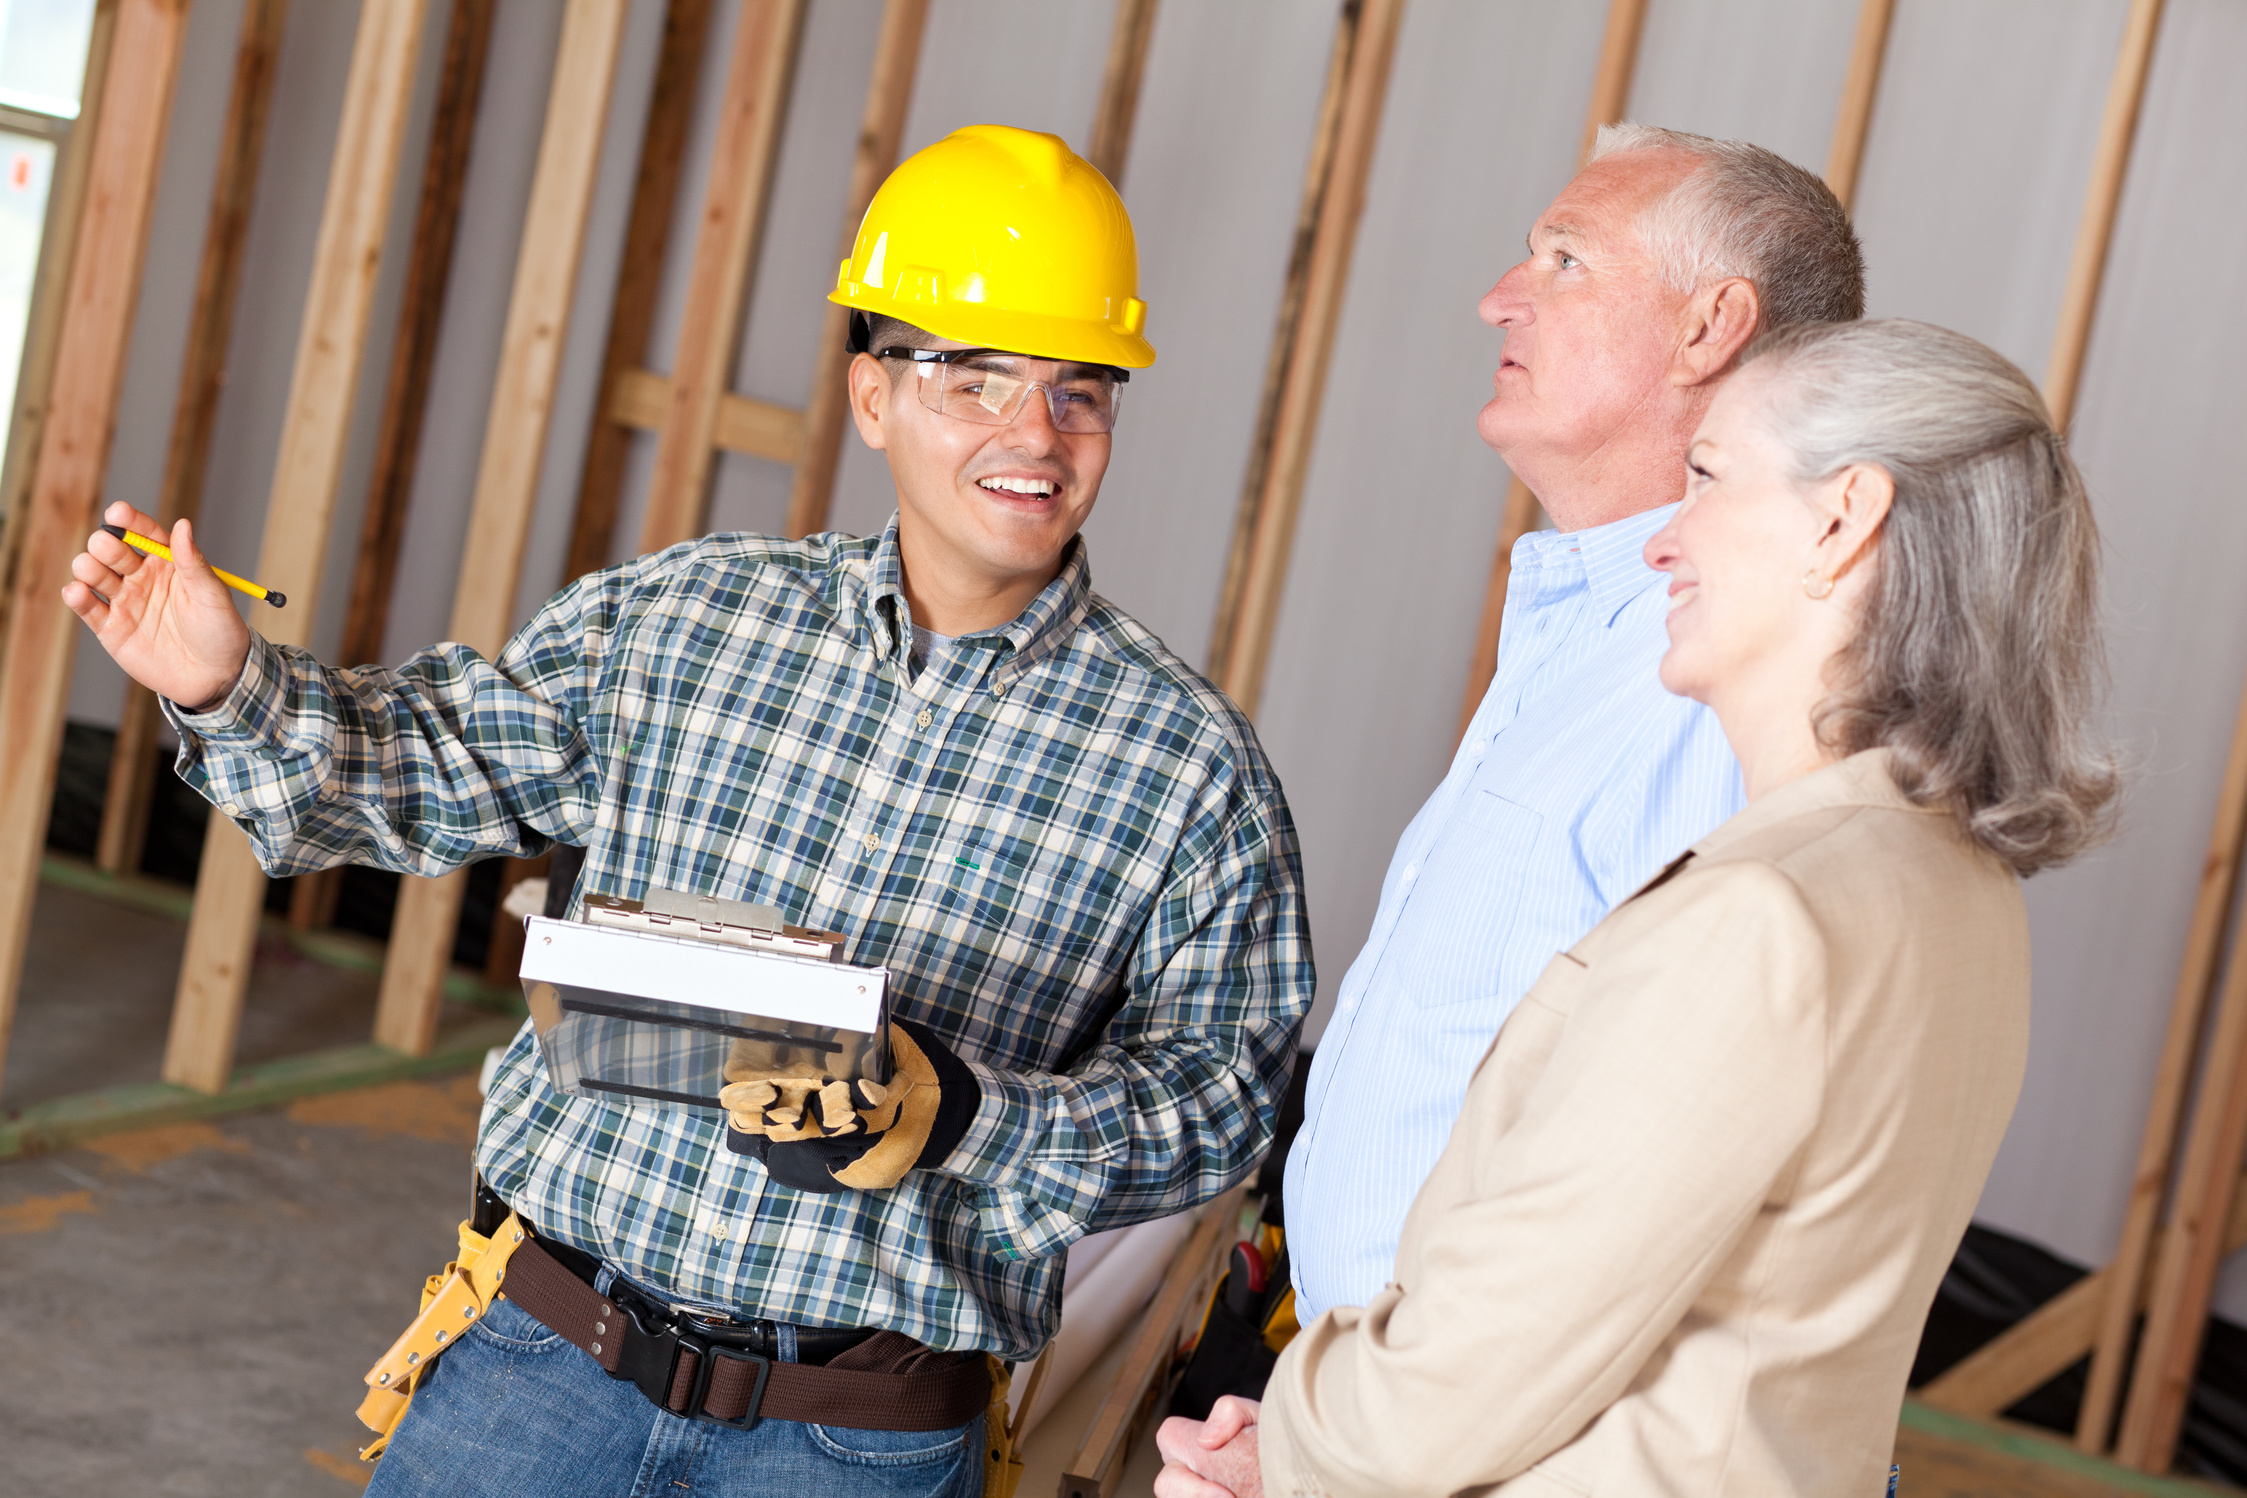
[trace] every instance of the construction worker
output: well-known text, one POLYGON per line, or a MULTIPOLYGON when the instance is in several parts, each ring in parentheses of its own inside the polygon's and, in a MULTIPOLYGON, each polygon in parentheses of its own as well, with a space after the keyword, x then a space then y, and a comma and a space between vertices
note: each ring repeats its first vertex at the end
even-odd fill
MULTIPOLYGON (((899 507, 880 537, 710 535, 578 580, 550 600, 494 660, 441 643, 394 669, 335 669, 248 631, 182 521, 164 563, 95 533, 63 596, 123 668, 164 697, 183 777, 247 832, 271 875, 356 861, 431 876, 477 859, 582 844, 581 894, 673 889, 781 907, 792 922, 847 933, 850 960, 889 968, 901 1107, 782 1120, 751 1080, 727 1092, 730 1114, 574 1097, 551 1087, 527 1025, 496 1068, 475 1154, 491 1207, 462 1262, 508 1250, 504 1287, 423 1370, 372 1481, 374 1494, 971 1493, 983 1490, 993 1360, 1032 1355, 1056 1329, 1065 1249, 1086 1232, 1179 1211, 1220 1193, 1259 1160, 1313 985, 1294 829, 1252 728, 1223 695, 1092 589, 1081 528, 1097 497, 1128 372, 1150 366, 1131 223, 1113 187, 1055 137, 986 124, 959 131, 901 164, 874 199, 831 299, 853 309, 850 405, 859 433, 890 462, 899 507)), ((161 537, 155 520, 116 505, 111 522, 161 537)))

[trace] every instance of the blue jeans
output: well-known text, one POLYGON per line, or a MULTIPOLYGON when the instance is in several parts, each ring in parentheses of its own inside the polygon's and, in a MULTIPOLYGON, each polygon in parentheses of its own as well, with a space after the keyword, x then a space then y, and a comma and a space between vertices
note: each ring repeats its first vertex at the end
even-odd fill
POLYGON ((626 1498, 680 1498, 687 1494, 737 1498, 975 1498, 983 1487, 982 1417, 948 1432, 885 1432, 765 1419, 749 1432, 680 1417, 652 1405, 630 1381, 611 1379, 591 1357, 503 1298, 440 1359, 417 1393, 375 1471, 369 1498, 473 1498, 626 1498))

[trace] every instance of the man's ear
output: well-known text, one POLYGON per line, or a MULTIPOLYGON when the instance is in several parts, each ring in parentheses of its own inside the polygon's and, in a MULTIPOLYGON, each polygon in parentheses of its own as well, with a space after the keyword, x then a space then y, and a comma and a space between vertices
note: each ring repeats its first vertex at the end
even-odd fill
POLYGON ((888 374, 880 362, 867 354, 861 353, 853 358, 847 369, 847 386, 852 416, 860 436, 869 448, 882 451, 887 447, 883 424, 895 392, 888 374))
POLYGON ((1754 284, 1745 278, 1733 276, 1703 288, 1688 299, 1682 315, 1679 346, 1672 374, 1672 382, 1680 386, 1699 386, 1723 374, 1755 333, 1760 322, 1760 301, 1754 284))

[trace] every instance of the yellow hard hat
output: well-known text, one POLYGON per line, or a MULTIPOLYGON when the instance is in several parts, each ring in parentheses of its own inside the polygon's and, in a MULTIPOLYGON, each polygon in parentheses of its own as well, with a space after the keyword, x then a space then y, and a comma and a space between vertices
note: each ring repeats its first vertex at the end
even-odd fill
POLYGON ((1128 212, 1107 179, 1057 136, 984 123, 956 131, 901 163, 872 199, 830 300, 870 316, 890 316, 947 339, 1035 356, 1132 368, 1148 367, 1156 355, 1142 334, 1146 308, 1136 294, 1136 244, 1128 212))

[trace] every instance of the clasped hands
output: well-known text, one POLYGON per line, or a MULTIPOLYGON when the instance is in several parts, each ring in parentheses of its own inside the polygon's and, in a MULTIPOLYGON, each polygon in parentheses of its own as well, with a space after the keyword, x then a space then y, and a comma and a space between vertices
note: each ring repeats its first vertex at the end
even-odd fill
POLYGON ((718 1097, 728 1114, 728 1148, 757 1156, 773 1179, 794 1189, 821 1192, 894 1188, 909 1171, 939 1163, 964 1136, 982 1092, 967 1066, 925 1026, 895 1020, 888 1031, 893 1074, 889 1084, 836 1078, 806 1061, 775 1067, 757 1064, 753 1050, 737 1042, 723 1070, 728 1082, 718 1097))
POLYGON ((1166 1463, 1154 1485, 1155 1498, 1263 1498, 1257 1427, 1259 1402, 1226 1395, 1216 1401, 1206 1422, 1171 1416, 1157 1431, 1157 1445, 1166 1463))

